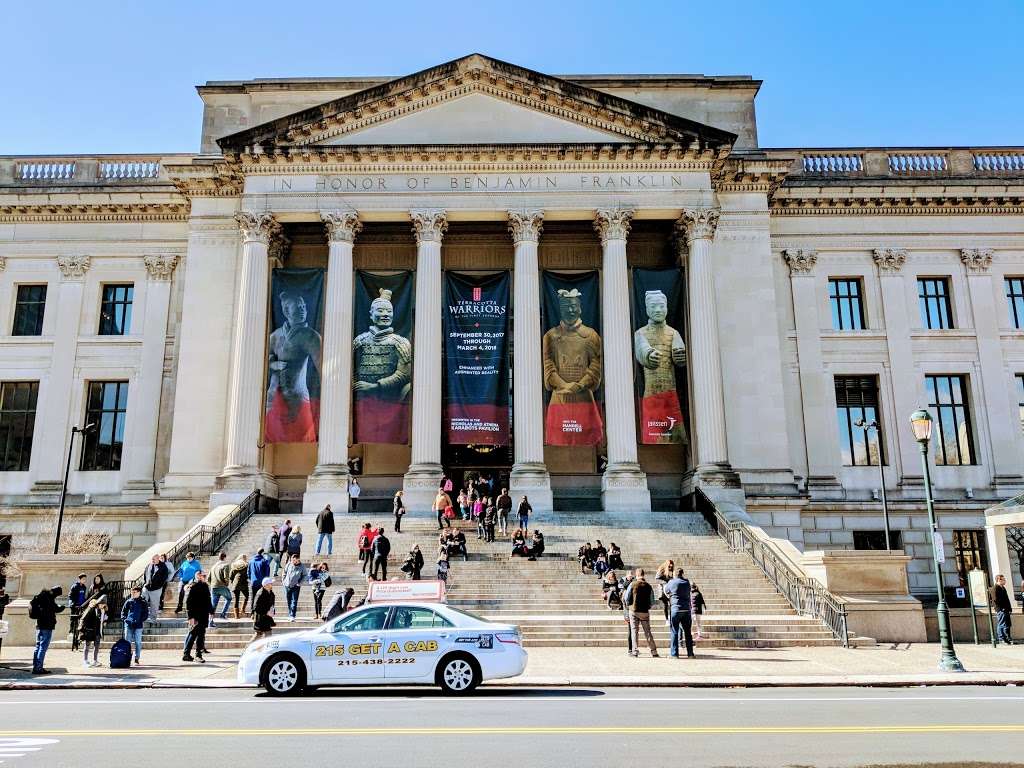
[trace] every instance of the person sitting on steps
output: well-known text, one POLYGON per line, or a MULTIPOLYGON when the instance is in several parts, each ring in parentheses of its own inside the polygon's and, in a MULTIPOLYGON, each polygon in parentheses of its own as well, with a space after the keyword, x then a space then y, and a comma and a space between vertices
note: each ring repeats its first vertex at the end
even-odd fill
POLYGON ((621 550, 614 542, 611 541, 608 553, 608 561, 610 569, 623 570, 625 567, 622 559, 621 550))
POLYGON ((589 541, 579 548, 578 553, 578 558, 580 565, 581 573, 586 573, 587 570, 592 568, 593 556, 593 551, 589 541))

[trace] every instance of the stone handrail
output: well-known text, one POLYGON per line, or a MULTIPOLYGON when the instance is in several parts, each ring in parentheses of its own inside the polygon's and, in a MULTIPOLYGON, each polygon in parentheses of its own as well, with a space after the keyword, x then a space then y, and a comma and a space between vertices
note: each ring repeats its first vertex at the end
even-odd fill
POLYGON ((933 148, 856 148, 765 150, 768 154, 779 152, 791 156, 794 152, 798 155, 789 176, 809 179, 902 178, 991 178, 1024 177, 1024 147, 982 147, 976 148, 937 147, 933 148))
POLYGON ((56 186, 166 184, 171 182, 165 170, 164 162, 192 156, 173 154, 168 155, 78 155, 56 156, 0 156, 0 186, 18 186, 37 187, 56 186))

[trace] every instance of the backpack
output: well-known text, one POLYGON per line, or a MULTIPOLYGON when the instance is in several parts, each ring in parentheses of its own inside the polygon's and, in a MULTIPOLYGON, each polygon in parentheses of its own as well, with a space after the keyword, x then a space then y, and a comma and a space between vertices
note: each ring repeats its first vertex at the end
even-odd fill
POLYGON ((131 663, 132 651, 131 643, 122 637, 112 645, 110 652, 110 659, 109 663, 111 668, 118 669, 129 668, 131 663))
POLYGON ((370 544, 370 540, 368 535, 364 534, 360 536, 358 544, 360 549, 365 550, 369 548, 370 544))
POLYGON ((40 614, 37 600, 38 596, 34 596, 30 602, 29 613, 28 615, 30 619, 36 620, 40 618, 40 614))

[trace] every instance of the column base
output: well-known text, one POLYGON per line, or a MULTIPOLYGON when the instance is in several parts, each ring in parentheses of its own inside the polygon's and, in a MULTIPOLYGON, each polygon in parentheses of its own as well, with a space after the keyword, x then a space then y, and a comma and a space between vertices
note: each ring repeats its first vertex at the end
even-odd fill
POLYGON ((651 512, 651 499, 647 484, 646 475, 636 463, 621 463, 608 466, 602 477, 602 507, 604 511, 651 512))
POLYGON ((513 511, 517 508, 520 500, 523 495, 527 496, 530 504, 535 513, 540 512, 547 513, 553 511, 553 496, 550 483, 550 477, 545 465, 540 462, 524 462, 513 465, 510 475, 509 493, 513 500, 513 511))
POLYGON ((276 480, 266 472, 258 471, 250 473, 227 471, 217 478, 216 489, 209 496, 209 507, 211 511, 217 507, 226 504, 237 505, 256 489, 263 494, 272 498, 278 498, 279 490, 276 480))
POLYGON ((337 465, 319 465, 308 478, 306 490, 303 496, 303 514, 318 514, 328 503, 336 514, 346 513, 350 511, 348 488, 350 477, 347 466, 337 465))
POLYGON ((753 523, 746 511, 746 497, 738 476, 728 463, 717 463, 699 466, 684 478, 682 485, 683 496, 689 496, 698 488, 715 506, 729 522, 753 523))
POLYGON ((439 487, 443 471, 440 464, 419 464, 410 466, 403 479, 403 501, 408 512, 413 513, 421 513, 430 512, 439 487))

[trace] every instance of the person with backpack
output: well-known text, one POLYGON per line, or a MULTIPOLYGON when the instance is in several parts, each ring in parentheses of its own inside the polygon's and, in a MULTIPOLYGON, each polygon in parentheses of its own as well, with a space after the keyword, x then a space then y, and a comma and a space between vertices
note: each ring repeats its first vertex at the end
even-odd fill
POLYGON ((33 657, 32 674, 52 674, 44 666, 45 657, 56 625, 56 614, 64 610, 64 606, 58 605, 56 599, 64 593, 61 586, 55 586, 50 589, 42 590, 30 600, 29 618, 36 621, 36 642, 33 657))
POLYGON ((366 574, 371 565, 371 550, 373 541, 376 535, 376 531, 372 529, 370 523, 364 523, 357 537, 357 544, 359 560, 362 564, 361 571, 366 574))
POLYGON ((316 523, 318 534, 315 551, 315 555, 319 556, 324 542, 327 542, 328 556, 333 555, 333 534, 335 531, 335 519, 330 504, 327 504, 320 512, 317 516, 316 523))
POLYGON ((189 589, 185 607, 189 626, 189 630, 185 643, 182 660, 187 662, 198 661, 204 664, 205 640, 206 630, 212 617, 212 598, 210 588, 206 580, 206 574, 200 570, 195 573, 192 585, 189 589), (196 647, 196 657, 192 657, 192 648, 196 647))
POLYGON ((372 559, 372 574, 375 580, 378 578, 378 571, 382 571, 381 580, 387 581, 387 568, 391 545, 389 539, 386 537, 384 528, 380 527, 371 545, 372 559))
POLYGON ((309 581, 313 588, 314 608, 315 617, 318 621, 322 619, 323 596, 332 583, 330 576, 328 563, 325 561, 313 566, 309 571, 309 581))
MULTIPOLYGON (((210 585, 212 597, 212 605, 211 612, 215 617, 220 599, 224 597, 225 603, 220 619, 225 619, 232 600, 231 592, 229 586, 229 578, 230 564, 227 559, 227 552, 221 551, 218 556, 218 561, 211 570, 210 579, 210 585)), ((214 622, 211 618, 210 627, 214 627, 214 622)))
POLYGON ((684 569, 680 568, 675 571, 674 577, 664 586, 664 594, 670 602, 670 630, 671 634, 670 649, 670 657, 679 658, 680 635, 684 636, 687 658, 694 658, 692 630, 692 590, 690 582, 684 577, 684 569))
POLYGON ((287 565, 282 582, 285 589, 289 621, 293 622, 296 618, 299 599, 302 584, 309 579, 309 570, 302 564, 298 554, 294 554, 287 565))
POLYGON ((83 650, 83 667, 96 667, 101 666, 98 656, 103 627, 106 617, 106 596, 102 594, 90 600, 83 612, 80 622, 80 639, 83 650), (89 661, 90 645, 93 649, 93 660, 89 661))
POLYGON ((272 614, 274 610, 275 598, 273 590, 273 579, 268 576, 261 581, 260 588, 252 595, 253 607, 253 625, 254 633, 250 642, 270 635, 275 624, 272 614))
POLYGON ((643 569, 638 569, 635 581, 631 586, 629 605, 632 642, 632 650, 631 655, 635 658, 639 656, 639 632, 642 627, 652 657, 658 658, 657 649, 650 625, 650 610, 657 603, 652 586, 645 580, 645 573, 643 569))
POLYGON ((141 658, 143 627, 149 615, 150 601, 144 598, 140 587, 132 586, 130 599, 124 602, 121 612, 121 617, 124 627, 124 639, 134 646, 134 661, 136 665, 141 664, 141 658))
POLYGON ((257 593, 266 578, 271 578, 271 561, 265 556, 265 550, 260 548, 248 565, 248 577, 251 587, 251 593, 254 607, 257 593))
POLYGON ((159 615, 161 604, 161 598, 168 579, 168 573, 165 563, 161 561, 158 555, 154 555, 143 573, 143 589, 142 594, 149 604, 148 615, 155 621, 159 615))
POLYGON ((249 563, 245 553, 240 553, 236 559, 231 563, 228 576, 230 589, 234 599, 234 618, 238 619, 245 615, 249 599, 249 586, 250 582, 248 577, 249 563))
POLYGON ((68 603, 70 626, 70 632, 72 640, 72 650, 76 652, 79 648, 78 635, 78 626, 83 608, 87 600, 88 588, 86 583, 88 574, 82 573, 78 575, 77 580, 70 588, 68 598, 68 603))
POLYGON ((177 604, 174 614, 180 614, 183 608, 186 592, 198 573, 202 570, 201 565, 194 552, 188 552, 185 559, 174 573, 174 577, 180 579, 177 604))
MULTIPOLYGON (((271 530, 268 534, 262 550, 266 555, 271 564, 271 571, 268 575, 276 577, 281 566, 280 549, 280 533, 278 525, 272 525, 271 530)), ((254 595, 256 589, 259 589, 259 585, 255 585, 253 591, 254 595)))

